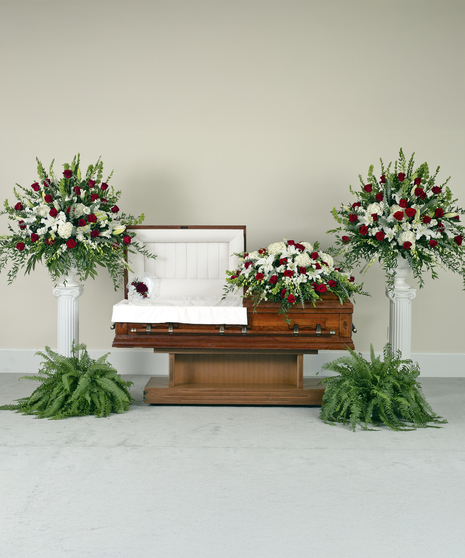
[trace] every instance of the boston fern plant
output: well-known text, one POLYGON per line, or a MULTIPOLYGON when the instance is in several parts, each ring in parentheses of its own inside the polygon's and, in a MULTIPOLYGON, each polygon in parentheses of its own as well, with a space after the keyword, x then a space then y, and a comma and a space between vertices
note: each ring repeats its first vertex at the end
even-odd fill
POLYGON ((44 352, 35 353, 45 358, 38 375, 21 377, 21 379, 37 380, 43 383, 30 396, 17 400, 17 404, 1 406, 0 410, 15 410, 24 414, 35 415, 39 418, 60 419, 75 416, 95 415, 99 417, 108 416, 111 412, 122 413, 127 410, 134 399, 130 396, 128 389, 133 383, 122 379, 117 372, 106 360, 108 353, 96 360, 91 359, 84 344, 76 345, 73 342, 72 355, 68 357, 59 354, 46 347, 44 352), (77 351, 81 351, 80 358, 77 351))
POLYGON ((425 399, 417 379, 420 373, 418 363, 414 363, 410 360, 401 360, 401 351, 393 352, 388 342, 383 351, 384 362, 380 357, 375 357, 373 346, 370 344, 370 361, 365 360, 362 355, 349 348, 349 355, 341 357, 322 366, 322 370, 328 370, 339 373, 339 376, 329 377, 322 380, 325 387, 320 417, 325 422, 331 424, 339 422, 350 426, 354 432, 357 425, 368 431, 368 423, 377 426, 384 424, 393 430, 413 430, 419 427, 435 427, 427 423, 446 423, 447 421, 435 414, 425 399))

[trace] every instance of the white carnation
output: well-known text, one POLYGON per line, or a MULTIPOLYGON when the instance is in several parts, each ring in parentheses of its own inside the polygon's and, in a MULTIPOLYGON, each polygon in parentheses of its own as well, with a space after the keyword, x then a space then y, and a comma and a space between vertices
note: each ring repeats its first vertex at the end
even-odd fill
POLYGON ((323 252, 319 252, 321 253, 319 254, 322 261, 326 263, 329 267, 333 267, 334 265, 334 261, 332 257, 330 255, 323 252))
POLYGON ((70 222, 66 222, 64 223, 60 223, 58 227, 58 235, 62 238, 64 239, 68 239, 71 235, 73 227, 71 223, 70 222))
POLYGON ((312 262, 311 258, 307 252, 304 252, 300 254, 295 258, 295 263, 299 266, 304 267, 308 267, 312 262))
POLYGON ((36 209, 36 214, 40 216, 41 217, 45 217, 48 215, 49 211, 49 209, 47 205, 41 204, 36 209))
POLYGON ((275 255, 280 254, 286 250, 286 245, 282 242, 277 242, 269 245, 267 249, 268 253, 271 254, 275 255))

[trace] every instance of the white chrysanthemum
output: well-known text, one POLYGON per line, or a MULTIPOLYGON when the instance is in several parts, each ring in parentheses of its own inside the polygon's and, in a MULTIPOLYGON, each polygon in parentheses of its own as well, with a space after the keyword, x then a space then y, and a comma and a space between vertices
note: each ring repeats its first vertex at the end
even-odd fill
POLYGON ((299 254, 295 259, 295 263, 299 266, 304 267, 308 267, 312 262, 311 258, 307 252, 306 252, 299 254))
POLYGON ((381 207, 379 203, 373 203, 369 204, 366 210, 367 214, 371 215, 373 214, 382 215, 383 212, 381 207))
POLYGON ((301 242, 301 244, 305 247, 308 252, 312 252, 313 250, 313 245, 311 243, 307 242, 301 242))
POLYGON ((70 222, 66 222, 64 223, 60 223, 58 227, 58 235, 62 238, 64 239, 68 239, 71 235, 73 227, 71 223, 70 222))
POLYGON ((41 204, 42 205, 37 206, 36 211, 35 209, 36 214, 40 216, 41 217, 46 217, 49 212, 49 209, 47 205, 41 204))
POLYGON ((47 233, 48 232, 48 228, 46 225, 45 227, 41 227, 41 228, 37 230, 37 234, 41 235, 41 236, 47 233))
POLYGON ((86 206, 84 204, 80 203, 79 203, 74 206, 74 214, 76 218, 78 218, 84 215, 85 213, 86 206))
POLYGON ((255 260, 259 258, 260 256, 258 252, 259 251, 254 251, 249 253, 246 259, 249 260, 255 260))
POLYGON ((286 250, 286 245, 282 242, 277 242, 269 245, 267 249, 269 254, 271 254, 275 255, 280 254, 286 250))
POLYGON ((413 245, 415 244, 415 240, 416 240, 415 234, 411 231, 405 231, 399 235, 398 242, 402 247, 405 242, 409 242, 413 245))
POLYGON ((334 265, 334 260, 330 255, 323 252, 320 252, 319 254, 322 261, 326 263, 329 267, 333 267, 334 265))

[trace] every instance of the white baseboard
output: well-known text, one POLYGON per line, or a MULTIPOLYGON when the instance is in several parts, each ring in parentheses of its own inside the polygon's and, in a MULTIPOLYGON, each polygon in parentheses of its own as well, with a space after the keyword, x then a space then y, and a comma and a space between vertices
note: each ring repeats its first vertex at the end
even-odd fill
MULTIPOLYGON (((168 354, 155 354, 149 349, 113 349, 109 351, 89 350, 91 358, 97 358, 109 352, 108 361, 117 369, 120 374, 159 375, 168 375, 168 354)), ((465 354, 414 353, 411 359, 419 363, 422 377, 465 377, 465 354)), ((0 349, 0 373, 13 373, 32 374, 36 373, 43 358, 35 355, 36 350, 28 349, 0 349)), ((314 376, 320 370, 323 364, 344 355, 346 351, 321 351, 316 355, 306 355, 304 359, 304 376, 314 376)), ((333 375, 326 371, 322 376, 333 375)), ((368 353, 362 353, 363 357, 368 358, 368 353)))

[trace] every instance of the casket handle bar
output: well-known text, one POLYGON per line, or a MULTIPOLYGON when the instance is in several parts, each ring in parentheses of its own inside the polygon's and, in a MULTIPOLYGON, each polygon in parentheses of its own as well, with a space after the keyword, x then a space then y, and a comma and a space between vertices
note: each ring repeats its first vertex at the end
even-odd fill
POLYGON ((242 335, 246 335, 247 333, 247 326, 243 325, 241 331, 242 335))
POLYGON ((150 323, 149 322, 146 326, 146 333, 150 334, 151 333, 152 327, 150 323))
POLYGON ((174 328, 173 323, 169 323, 168 329, 168 333, 171 334, 173 334, 174 328))
POLYGON ((294 335, 298 335, 299 333, 299 328, 298 324, 294 324, 294 326, 293 331, 294 335))
POLYGON ((316 324, 316 335, 319 336, 320 336, 322 332, 321 330, 321 326, 320 324, 316 324))
POLYGON ((221 326, 220 324, 219 333, 220 335, 224 335, 225 331, 225 326, 223 323, 221 326))

